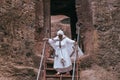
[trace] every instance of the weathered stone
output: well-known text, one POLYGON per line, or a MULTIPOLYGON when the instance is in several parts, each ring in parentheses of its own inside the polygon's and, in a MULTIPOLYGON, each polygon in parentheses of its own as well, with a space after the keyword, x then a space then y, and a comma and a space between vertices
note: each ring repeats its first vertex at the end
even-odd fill
MULTIPOLYGON (((43 43, 42 38, 46 37, 45 34, 45 28, 47 28, 43 26, 49 26, 50 22, 49 19, 50 21, 49 3, 45 4, 44 0, 0 0, 0 54, 0 80, 32 80, 36 79, 37 74, 34 70, 34 68, 38 70, 40 55, 42 52, 43 43), (23 66, 22 68, 19 66, 23 66), (47 12, 46 14, 44 13, 47 12)), ((83 48, 85 54, 90 54, 90 57, 89 57, 85 59, 81 60, 81 64, 80 66, 81 70, 82 70, 80 75, 82 80, 119 80, 120 78, 120 67, 119 69, 120 63, 120 10, 120 0, 75 0, 76 2, 76 9, 78 21, 78 24, 82 23, 83 26, 80 31, 82 38, 81 37, 82 46, 82 50, 83 48), (93 66, 97 64, 97 67, 93 66)), ((66 25, 66 20, 62 19, 57 22, 51 23, 52 31, 52 37, 55 36, 57 28, 56 26, 64 27, 64 29, 67 35, 70 36, 70 31, 71 30, 66 27, 70 27, 69 22, 69 20, 66 25)), ((67 17, 65 15, 64 19, 67 17)))

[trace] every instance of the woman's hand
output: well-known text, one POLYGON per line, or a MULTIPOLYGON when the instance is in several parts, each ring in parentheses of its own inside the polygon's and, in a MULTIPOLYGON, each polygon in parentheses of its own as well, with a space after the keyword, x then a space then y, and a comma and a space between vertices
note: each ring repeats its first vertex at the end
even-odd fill
POLYGON ((78 43, 76 42, 74 43, 75 47, 78 43))
POLYGON ((65 65, 65 61, 62 57, 61 62, 64 67, 65 65))
POLYGON ((48 41, 49 38, 43 38, 43 41, 48 41))

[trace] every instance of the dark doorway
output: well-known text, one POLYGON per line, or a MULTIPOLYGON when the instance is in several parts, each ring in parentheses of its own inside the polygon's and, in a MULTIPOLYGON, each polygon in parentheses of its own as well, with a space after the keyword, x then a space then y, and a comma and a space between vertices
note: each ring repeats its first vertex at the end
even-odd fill
POLYGON ((51 4, 50 2, 51 8, 50 9, 51 13, 49 14, 54 15, 65 15, 69 17, 70 17, 70 23, 71 31, 71 35, 72 39, 76 39, 77 38, 76 29, 77 16, 76 11, 75 4, 75 0, 51 0, 51 4))

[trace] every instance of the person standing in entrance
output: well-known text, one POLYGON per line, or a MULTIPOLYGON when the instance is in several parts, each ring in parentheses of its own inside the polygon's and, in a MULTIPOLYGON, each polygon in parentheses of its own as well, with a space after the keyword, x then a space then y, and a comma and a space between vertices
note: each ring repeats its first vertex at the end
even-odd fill
POLYGON ((54 68, 57 72, 57 76, 58 75, 62 73, 70 74, 70 72, 72 69, 72 64, 70 56, 72 52, 70 54, 71 49, 70 51, 70 47, 74 46, 75 42, 76 41, 72 40, 66 36, 65 36, 63 31, 61 30, 60 29, 57 33, 57 36, 56 37, 51 39, 45 38, 42 40, 48 40, 49 44, 52 46, 55 51, 54 64, 54 68))

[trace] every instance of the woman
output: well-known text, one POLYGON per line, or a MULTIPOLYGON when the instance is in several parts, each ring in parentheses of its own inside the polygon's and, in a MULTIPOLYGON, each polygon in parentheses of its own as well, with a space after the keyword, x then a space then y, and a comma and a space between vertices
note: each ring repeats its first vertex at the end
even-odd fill
POLYGON ((53 47, 55 51, 54 64, 54 70, 55 68, 57 72, 57 76, 58 75, 62 73, 65 73, 66 71, 66 74, 71 74, 69 73, 72 69, 72 64, 70 56, 71 56, 72 50, 71 50, 75 43, 75 41, 70 39, 63 34, 65 33, 61 30, 60 29, 57 33, 57 36, 56 37, 52 39, 44 38, 44 40, 48 40, 49 44, 53 47))

